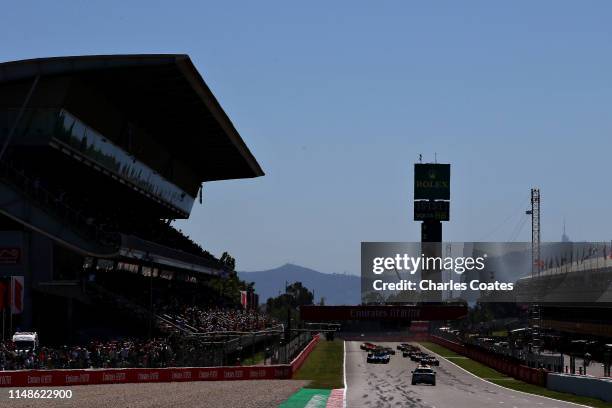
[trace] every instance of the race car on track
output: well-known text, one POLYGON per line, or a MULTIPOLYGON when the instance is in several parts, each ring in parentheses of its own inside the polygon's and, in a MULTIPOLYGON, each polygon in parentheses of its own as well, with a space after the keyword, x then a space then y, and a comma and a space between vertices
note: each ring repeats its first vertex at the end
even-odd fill
POLYGON ((408 351, 412 347, 410 344, 406 343, 402 343, 397 346, 397 350, 404 352, 404 351, 408 351))
POLYGON ((380 364, 388 364, 390 360, 390 355, 384 351, 382 350, 374 350, 376 351, 369 352, 367 358, 367 363, 380 364))
POLYGON ((397 352, 390 347, 379 347, 380 350, 382 350, 387 353, 391 355, 395 355, 396 353, 397 352))
POLYGON ((439 366, 440 364, 439 360, 436 358, 432 356, 429 356, 425 357, 420 360, 421 364, 431 366, 439 366))
POLYGON ((408 347, 404 347, 402 355, 404 356, 402 357, 410 357, 413 361, 417 361, 417 360, 413 358, 413 356, 422 354, 420 350, 417 346, 408 345, 408 347))
POLYGON ((364 351, 370 351, 376 349, 377 347, 375 344, 367 342, 360 344, 360 349, 364 351))
POLYGON ((426 353, 418 352, 410 352, 409 351, 408 356, 412 361, 416 361, 417 362, 424 358, 426 358, 428 355, 426 353))
POLYGON ((434 370, 427 366, 419 366, 414 370, 412 372, 412 377, 411 384, 414 385, 422 383, 430 384, 434 386, 436 385, 436 374, 434 370))

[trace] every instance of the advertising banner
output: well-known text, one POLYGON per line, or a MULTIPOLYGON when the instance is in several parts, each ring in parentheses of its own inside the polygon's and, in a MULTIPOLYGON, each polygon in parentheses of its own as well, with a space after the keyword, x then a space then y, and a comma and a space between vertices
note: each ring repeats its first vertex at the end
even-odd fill
POLYGON ((414 200, 450 200, 450 164, 416 163, 414 169, 414 200))

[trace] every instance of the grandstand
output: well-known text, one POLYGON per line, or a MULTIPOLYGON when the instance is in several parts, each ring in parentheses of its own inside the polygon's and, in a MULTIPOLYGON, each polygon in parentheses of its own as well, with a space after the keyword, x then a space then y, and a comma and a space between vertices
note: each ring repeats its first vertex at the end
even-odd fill
MULTIPOLYGON (((223 293, 224 280, 236 279, 232 263, 215 257, 170 225, 172 220, 188 218, 205 182, 263 176, 263 171, 187 55, 170 54, 56 57, 0 63, 0 255, 0 279, 6 284, 11 277, 23 277, 23 302, 18 314, 8 313, 6 301, 0 301, 4 319, 3 340, 16 329, 38 331, 42 344, 53 345, 108 341, 117 336, 148 338, 179 331, 251 331, 264 329, 275 323, 253 311, 238 311, 239 299, 223 293)), ((113 343, 120 351, 125 345, 113 343)))
POLYGON ((562 244, 570 255, 555 263, 551 259, 538 276, 527 276, 517 280, 518 302, 534 302, 538 304, 537 315, 531 317, 530 326, 536 327, 556 343, 555 348, 568 349, 573 342, 587 339, 594 344, 604 345, 612 343, 612 258, 608 253, 608 243, 575 243, 567 242, 562 244))

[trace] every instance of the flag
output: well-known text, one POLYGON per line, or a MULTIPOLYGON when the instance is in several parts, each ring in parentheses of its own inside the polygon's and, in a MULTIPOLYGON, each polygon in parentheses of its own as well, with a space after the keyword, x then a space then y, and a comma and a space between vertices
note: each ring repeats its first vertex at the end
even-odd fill
POLYGON ((11 276, 10 299, 11 314, 21 314, 23 311, 24 289, 24 276, 11 276))
POLYGON ((247 309, 248 305, 247 291, 240 291, 241 297, 240 301, 243 308, 246 309, 247 309))

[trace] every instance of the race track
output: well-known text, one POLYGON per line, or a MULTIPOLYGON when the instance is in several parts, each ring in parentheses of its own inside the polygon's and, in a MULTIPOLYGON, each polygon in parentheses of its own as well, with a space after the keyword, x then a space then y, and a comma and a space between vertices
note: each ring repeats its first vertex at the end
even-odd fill
POLYGON ((267 408, 276 407, 294 393, 306 385, 309 381, 287 380, 238 380, 236 381, 202 381, 186 382, 85 385, 69 387, 47 387, 11 388, 16 390, 71 389, 73 394, 71 399, 34 399, 30 398, 10 399, 9 388, 0 388, 0 408, 145 408, 258 408, 267 408))
MULTIPOLYGON (((414 386, 410 384, 411 372, 417 364, 408 358, 403 358, 400 352, 393 356, 389 364, 367 364, 366 353, 359 349, 360 342, 347 341, 345 345, 346 355, 345 363, 347 391, 347 408, 358 408, 414 407, 423 408, 478 408, 482 407, 511 408, 575 408, 580 405, 553 400, 500 387, 480 379, 436 355, 440 361, 440 367, 433 367, 437 374, 437 386, 432 386, 423 384, 414 386)), ((399 343, 375 343, 395 348, 399 343)))

